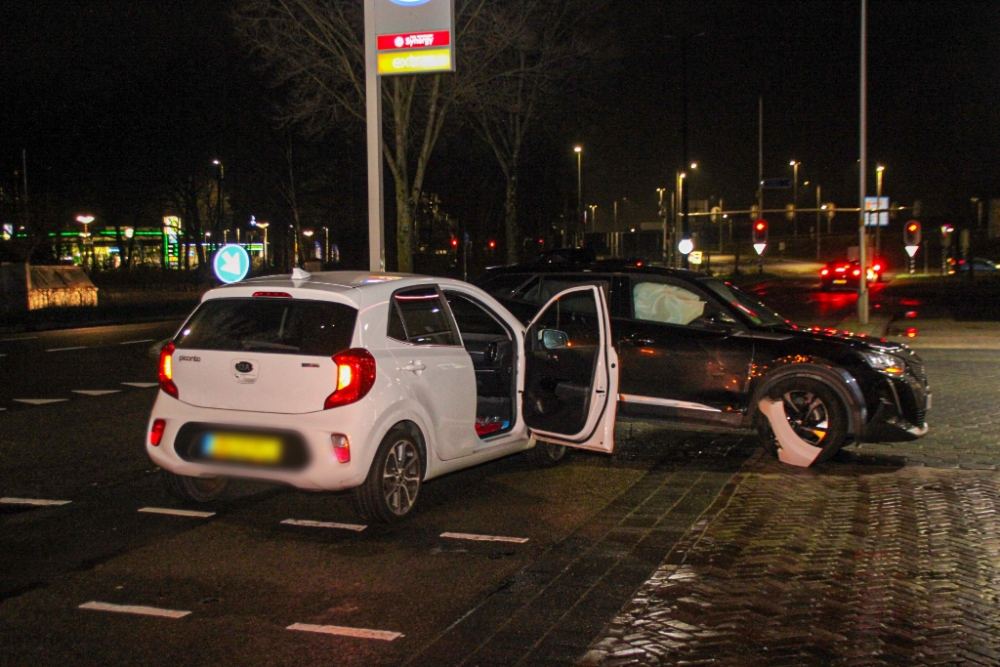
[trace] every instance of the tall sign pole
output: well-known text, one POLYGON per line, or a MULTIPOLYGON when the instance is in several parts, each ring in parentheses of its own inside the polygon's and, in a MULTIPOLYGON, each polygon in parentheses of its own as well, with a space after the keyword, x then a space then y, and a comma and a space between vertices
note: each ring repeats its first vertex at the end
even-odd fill
POLYGON ((367 131, 368 200, 369 218, 369 259, 370 271, 377 273, 385 272, 384 216, 385 205, 383 181, 382 132, 382 100, 378 70, 377 30, 375 19, 375 0, 365 0, 364 11, 365 33, 366 105, 367 131))
POLYGON ((383 161, 381 76, 427 74, 455 71, 454 0, 364 0, 368 190, 369 212, 369 259, 371 272, 385 272, 383 161))
POLYGON ((866 236, 867 232, 865 224, 866 214, 865 206, 867 167, 867 0, 861 0, 861 34, 860 57, 860 146, 859 241, 859 257, 861 269, 859 279, 857 311, 858 320, 862 324, 867 324, 869 320, 869 294, 867 280, 866 236))

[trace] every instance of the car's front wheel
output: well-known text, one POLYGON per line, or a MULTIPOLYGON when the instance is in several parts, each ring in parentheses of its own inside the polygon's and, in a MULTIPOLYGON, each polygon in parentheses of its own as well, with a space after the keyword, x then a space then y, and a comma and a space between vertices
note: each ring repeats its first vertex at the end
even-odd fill
POLYGON ((353 490, 355 510, 365 519, 387 523, 400 520, 409 514, 415 505, 421 488, 423 473, 419 444, 410 430, 398 426, 389 431, 381 443, 365 482, 353 490))
POLYGON ((174 497, 187 502, 201 504, 210 502, 216 499, 228 488, 229 478, 219 476, 211 478, 201 478, 177 475, 163 469, 162 473, 165 489, 174 497))
MULTIPOLYGON (((782 402, 788 423, 797 436, 810 447, 819 451, 814 463, 821 463, 833 457, 845 442, 848 429, 848 418, 847 411, 842 401, 831 387, 813 378, 789 377, 776 383, 766 394, 773 400, 782 402)), ((762 445, 772 454, 777 455, 780 446, 768 420, 762 413, 757 412, 757 429, 762 445)))

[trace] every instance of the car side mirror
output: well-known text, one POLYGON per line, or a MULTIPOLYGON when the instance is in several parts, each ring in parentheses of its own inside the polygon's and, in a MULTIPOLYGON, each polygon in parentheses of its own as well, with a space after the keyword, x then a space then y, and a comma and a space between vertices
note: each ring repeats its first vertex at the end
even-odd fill
POLYGON ((559 330, 542 329, 539 333, 542 344, 545 349, 559 349, 568 347, 569 339, 568 334, 559 330))

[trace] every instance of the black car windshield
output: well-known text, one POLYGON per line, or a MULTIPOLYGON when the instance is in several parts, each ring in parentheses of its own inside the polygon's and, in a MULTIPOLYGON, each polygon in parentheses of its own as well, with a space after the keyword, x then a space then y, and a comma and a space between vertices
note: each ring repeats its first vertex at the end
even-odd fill
POLYGON ((732 285, 716 279, 702 279, 700 284, 715 293, 732 306, 742 315, 756 325, 767 327, 781 327, 785 328, 794 327, 788 320, 767 306, 744 293, 732 285))

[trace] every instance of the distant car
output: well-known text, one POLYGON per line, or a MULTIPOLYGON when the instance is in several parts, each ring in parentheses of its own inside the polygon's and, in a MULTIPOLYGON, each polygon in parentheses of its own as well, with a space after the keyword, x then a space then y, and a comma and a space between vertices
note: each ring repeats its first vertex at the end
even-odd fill
MULTIPOLYGON (((838 260, 827 263, 820 272, 822 291, 829 291, 833 289, 853 289, 858 287, 861 274, 861 266, 859 261, 838 260)), ((866 278, 869 283, 876 283, 881 281, 885 266, 881 260, 875 260, 867 271, 866 278)))
POLYGON ((997 264, 988 259, 982 258, 974 258, 971 260, 949 258, 948 262, 949 270, 949 274, 964 273, 968 271, 970 263, 974 274, 996 272, 998 268, 997 264))
POLYGON ((210 502, 222 493, 230 476, 266 480, 312 490, 352 490, 357 511, 368 520, 394 521, 410 514, 425 480, 524 450, 542 466, 557 463, 568 446, 610 452, 613 446, 618 361, 611 339, 608 306, 599 287, 575 285, 559 291, 526 327, 484 290, 456 280, 404 275, 334 272, 253 279, 209 291, 175 336, 160 352, 160 391, 149 421, 145 448, 172 493, 189 502, 210 502))

